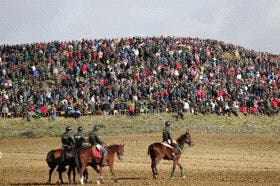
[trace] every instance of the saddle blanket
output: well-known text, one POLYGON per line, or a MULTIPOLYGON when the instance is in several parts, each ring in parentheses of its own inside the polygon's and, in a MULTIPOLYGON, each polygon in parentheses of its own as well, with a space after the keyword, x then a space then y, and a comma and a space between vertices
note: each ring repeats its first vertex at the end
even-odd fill
POLYGON ((102 156, 101 150, 97 148, 99 147, 95 146, 93 148, 92 146, 92 151, 93 155, 97 158, 101 158, 102 156))
POLYGON ((57 159, 61 157, 62 149, 57 149, 56 151, 55 149, 54 155, 53 155, 55 159, 57 159))

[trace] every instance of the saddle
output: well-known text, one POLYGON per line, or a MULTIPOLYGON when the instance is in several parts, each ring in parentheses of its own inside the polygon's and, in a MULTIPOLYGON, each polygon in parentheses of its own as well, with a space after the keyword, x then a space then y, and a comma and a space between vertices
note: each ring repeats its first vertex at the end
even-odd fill
POLYGON ((101 158, 102 157, 101 148, 100 150, 97 146, 93 146, 92 149, 92 154, 97 158, 101 158))
POLYGON ((163 145, 172 149, 174 149, 174 147, 169 144, 165 141, 161 142, 162 145, 163 143, 163 145))

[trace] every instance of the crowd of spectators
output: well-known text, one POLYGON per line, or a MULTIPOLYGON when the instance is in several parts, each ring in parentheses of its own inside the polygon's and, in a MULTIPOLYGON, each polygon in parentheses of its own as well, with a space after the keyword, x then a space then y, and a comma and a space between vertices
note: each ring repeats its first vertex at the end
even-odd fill
POLYGON ((89 40, 63 42, 57 41, 52 42, 14 45, 0 45, 0 113, 4 117, 11 113, 17 116, 22 116, 29 119, 33 116, 38 117, 46 115, 54 119, 57 113, 65 113, 69 107, 82 114, 88 112, 98 114, 111 114, 117 111, 123 111, 130 114, 173 111, 180 111, 205 114, 209 113, 224 114, 275 114, 279 111, 280 61, 279 56, 264 52, 258 52, 234 45, 215 40, 192 38, 170 37, 132 37, 134 38, 89 40))

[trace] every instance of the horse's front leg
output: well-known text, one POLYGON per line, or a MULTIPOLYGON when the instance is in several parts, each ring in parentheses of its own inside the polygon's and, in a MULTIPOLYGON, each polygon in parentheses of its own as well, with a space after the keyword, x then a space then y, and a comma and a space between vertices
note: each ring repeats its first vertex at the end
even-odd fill
POLYGON ((182 163, 177 162, 177 165, 180 169, 181 176, 184 180, 185 176, 185 172, 182 165, 180 164, 182 163))
POLYGON ((113 165, 111 165, 113 164, 109 165, 111 174, 112 174, 114 182, 118 182, 117 178, 116 177, 113 169, 113 165))
POLYGON ((177 164, 176 160, 174 160, 172 169, 170 179, 175 179, 175 174, 176 164, 177 164))

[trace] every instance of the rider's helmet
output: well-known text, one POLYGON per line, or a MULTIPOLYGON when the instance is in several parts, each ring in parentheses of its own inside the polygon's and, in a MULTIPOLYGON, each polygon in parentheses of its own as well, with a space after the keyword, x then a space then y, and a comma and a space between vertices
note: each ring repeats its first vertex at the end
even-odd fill
POLYGON ((65 130, 67 131, 71 131, 73 129, 69 126, 67 126, 65 130))
POLYGON ((171 125, 171 122, 170 121, 166 121, 165 124, 166 127, 171 125))
POLYGON ((83 131, 84 130, 82 126, 79 126, 78 129, 78 131, 83 131))

